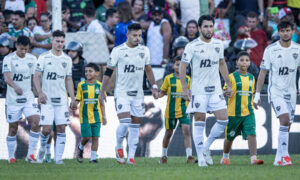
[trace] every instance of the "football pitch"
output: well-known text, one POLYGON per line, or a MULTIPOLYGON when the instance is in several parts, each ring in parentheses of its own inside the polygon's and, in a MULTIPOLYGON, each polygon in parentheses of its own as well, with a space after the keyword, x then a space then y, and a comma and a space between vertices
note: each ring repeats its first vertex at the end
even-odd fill
POLYGON ((198 167, 197 164, 186 164, 185 157, 169 157, 168 164, 158 164, 159 158, 136 158, 137 165, 133 166, 129 165, 120 165, 116 163, 115 159, 99 159, 99 164, 89 164, 88 159, 85 159, 84 163, 80 164, 75 160, 64 160, 65 165, 56 165, 52 163, 48 164, 29 164, 22 160, 17 160, 17 164, 8 164, 6 160, 0 160, 0 180, 11 179, 11 180, 18 179, 22 180, 25 179, 31 180, 36 179, 44 180, 49 179, 55 180, 62 179, 78 179, 82 180, 97 179, 107 179, 111 180, 120 179, 124 180, 127 179, 143 179, 157 179, 161 180, 170 179, 174 180, 178 179, 182 180, 187 179, 204 179, 235 180, 246 180, 250 179, 261 180, 269 179, 280 180, 286 179, 290 180, 295 179, 300 180, 300 155, 291 155, 293 166, 285 167, 277 167, 273 166, 274 155, 261 155, 259 157, 265 160, 265 165, 255 166, 249 164, 249 156, 231 156, 231 165, 229 166, 220 165, 219 163, 221 156, 213 156, 214 164, 213 166, 202 168, 198 167))

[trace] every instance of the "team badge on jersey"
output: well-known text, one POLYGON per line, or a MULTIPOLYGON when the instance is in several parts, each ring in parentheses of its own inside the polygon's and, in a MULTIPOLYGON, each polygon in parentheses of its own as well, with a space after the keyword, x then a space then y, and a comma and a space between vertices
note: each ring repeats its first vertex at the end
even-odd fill
POLYGON ((99 94, 100 90, 101 89, 96 88, 98 89, 95 89, 95 93, 98 94, 99 94))
POLYGON ((297 53, 293 53, 294 60, 295 59, 299 58, 298 57, 298 54, 297 53))
POLYGON ((27 64, 29 68, 32 68, 33 64, 34 63, 29 63, 27 64))
POLYGON ((64 62, 62 64, 63 68, 66 68, 67 64, 68 63, 64 62))
POLYGON ((199 108, 200 104, 201 103, 195 103, 195 107, 198 108, 199 108))
POLYGON ((119 104, 118 107, 119 110, 123 109, 122 108, 122 104, 119 104))
POLYGON ((276 109, 278 111, 280 111, 281 107, 279 106, 277 106, 276 109))
POLYGON ((139 56, 143 59, 145 55, 145 53, 139 53, 139 56))
POLYGON ((216 47, 215 50, 218 54, 220 52, 220 48, 218 47, 216 47))

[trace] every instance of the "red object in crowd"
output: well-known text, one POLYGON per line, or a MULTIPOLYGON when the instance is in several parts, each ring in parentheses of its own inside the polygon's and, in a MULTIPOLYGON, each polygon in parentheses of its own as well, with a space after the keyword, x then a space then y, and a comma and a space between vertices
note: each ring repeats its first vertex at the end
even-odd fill
POLYGON ((40 14, 46 12, 47 12, 46 1, 48 0, 34 0, 36 4, 36 17, 38 21, 38 25, 40 21, 40 14))
MULTIPOLYGON (((267 38, 266 33, 262 30, 257 28, 255 31, 250 31, 250 39, 251 38, 256 41, 258 45, 255 48, 251 49, 250 57, 252 62, 256 64, 259 67, 261 63, 263 56, 264 51, 268 44, 267 43, 267 38)), ((249 38, 247 35, 240 36, 239 34, 238 40, 239 39, 249 38)), ((246 26, 243 26, 239 28, 246 28, 246 26)))

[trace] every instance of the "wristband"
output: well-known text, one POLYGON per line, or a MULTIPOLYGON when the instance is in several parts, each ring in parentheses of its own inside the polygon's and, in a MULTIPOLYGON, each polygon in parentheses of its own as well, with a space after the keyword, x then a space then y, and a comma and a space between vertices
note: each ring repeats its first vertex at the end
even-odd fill
POLYGON ((155 84, 153 84, 152 87, 154 89, 158 89, 158 86, 155 84))
POLYGON ((260 93, 258 92, 256 92, 255 95, 253 102, 253 103, 257 104, 260 99, 260 93))

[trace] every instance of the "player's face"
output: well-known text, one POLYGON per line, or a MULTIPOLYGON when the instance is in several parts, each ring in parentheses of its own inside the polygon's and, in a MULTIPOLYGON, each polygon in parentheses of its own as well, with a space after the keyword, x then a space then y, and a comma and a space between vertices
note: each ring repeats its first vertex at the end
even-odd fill
POLYGON ((237 60, 237 64, 240 70, 244 71, 248 71, 247 70, 250 65, 250 60, 249 56, 242 56, 237 60))
POLYGON ((252 30, 256 28, 258 23, 258 19, 256 17, 250 18, 252 17, 248 17, 246 21, 247 26, 252 30))
POLYGON ((25 56, 29 49, 29 45, 23 46, 25 45, 16 45, 16 52, 18 56, 22 58, 25 57, 25 56))
POLYGON ((68 50, 68 55, 73 59, 71 60, 75 60, 78 56, 78 52, 76 51, 70 50, 69 52, 68 50))
POLYGON ((175 61, 175 64, 174 62, 173 66, 175 73, 179 74, 179 71, 180 61, 175 61))
POLYGON ((62 51, 62 50, 64 46, 65 38, 63 37, 54 37, 52 40, 52 48, 57 51, 62 51))
POLYGON ((195 36, 197 32, 197 25, 193 23, 189 23, 191 24, 188 24, 187 28, 187 32, 189 36, 195 36))
POLYGON ((23 26, 24 22, 24 18, 23 18, 18 15, 12 15, 12 22, 13 26, 15 29, 19 29, 23 26))
POLYGON ((128 42, 131 44, 129 45, 136 46, 140 43, 141 40, 142 30, 131 30, 133 31, 129 31, 127 34, 128 42))
POLYGON ((214 30, 214 26, 213 21, 209 21, 205 20, 202 23, 202 24, 199 30, 200 30, 202 36, 206 39, 211 39, 213 35, 214 30))
POLYGON ((86 67, 85 70, 85 76, 87 80, 92 80, 96 78, 98 74, 94 69, 90 67, 86 67))
POLYGON ((279 32, 278 30, 279 37, 280 35, 280 40, 284 41, 285 42, 291 41, 292 36, 294 32, 291 27, 286 27, 288 28, 282 28, 279 32))

